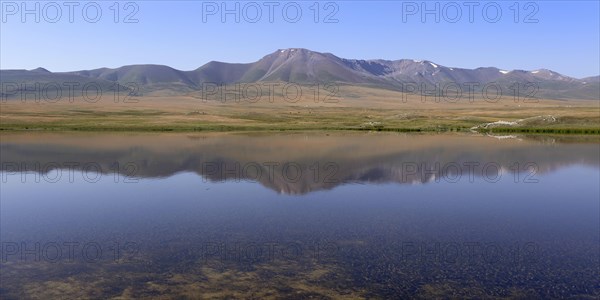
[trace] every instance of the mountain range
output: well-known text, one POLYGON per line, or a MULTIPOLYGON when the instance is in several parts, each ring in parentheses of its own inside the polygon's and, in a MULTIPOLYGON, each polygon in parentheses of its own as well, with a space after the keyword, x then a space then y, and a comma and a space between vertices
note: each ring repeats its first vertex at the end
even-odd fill
MULTIPOLYGON (((419 61, 410 59, 390 60, 375 59, 367 60, 341 58, 329 53, 322 53, 300 48, 278 49, 253 63, 228 63, 212 61, 192 71, 183 71, 162 65, 130 65, 112 69, 106 68, 68 72, 51 72, 42 68, 31 70, 0 70, 0 78, 3 96, 8 98, 18 94, 12 84, 12 90, 6 90, 7 83, 16 83, 20 84, 76 82, 83 84, 93 82, 108 90, 120 89, 125 90, 134 82, 139 88, 138 93, 146 95, 176 95, 201 90, 204 83, 228 84, 239 83, 274 82, 291 82, 300 84, 333 83, 375 87, 403 91, 409 83, 430 89, 445 83, 477 83, 481 86, 492 82, 498 84, 505 91, 516 83, 524 85, 533 82, 537 87, 535 98, 600 100, 600 76, 577 79, 547 69, 531 70, 504 70, 493 67, 483 67, 472 69, 445 66, 426 60, 419 61)), ((530 91, 520 91, 527 94, 533 91, 530 85, 530 91)))

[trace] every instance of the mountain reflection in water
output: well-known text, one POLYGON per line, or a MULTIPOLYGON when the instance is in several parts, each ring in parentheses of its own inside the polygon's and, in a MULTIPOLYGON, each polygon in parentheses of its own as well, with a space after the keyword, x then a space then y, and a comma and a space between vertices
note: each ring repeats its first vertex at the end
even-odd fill
POLYGON ((269 189, 286 194, 303 194, 353 183, 380 184, 384 183, 413 184, 444 181, 453 182, 481 177, 492 182, 505 175, 525 180, 535 180, 536 175, 547 173, 563 167, 576 164, 596 167, 600 165, 597 137, 582 139, 568 137, 560 139, 544 137, 530 138, 495 138, 488 136, 456 134, 435 135, 425 134, 357 133, 335 133, 312 132, 285 134, 224 134, 220 133, 162 134, 129 133, 125 134, 47 134, 3 134, 1 146, 1 169, 9 174, 21 171, 51 172, 55 169, 72 169, 106 173, 117 172, 124 176, 140 178, 165 178, 181 172, 193 172, 211 181, 239 181, 258 182, 269 189))

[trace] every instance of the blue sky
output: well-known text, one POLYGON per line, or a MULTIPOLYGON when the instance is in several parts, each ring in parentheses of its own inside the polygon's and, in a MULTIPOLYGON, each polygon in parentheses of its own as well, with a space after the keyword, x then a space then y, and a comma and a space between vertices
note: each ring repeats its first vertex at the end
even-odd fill
POLYGON ((225 8, 234 9, 237 2, 240 8, 238 13, 221 16, 223 1, 119 1, 119 15, 116 22, 114 1, 97 1, 101 14, 94 24, 96 6, 88 6, 85 20, 82 10, 85 1, 73 8, 73 23, 69 19, 69 7, 58 1, 62 15, 58 16, 55 7, 45 2, 28 1, 25 8, 34 9, 37 2, 40 6, 40 12, 22 16, 21 1, 2 1, 2 20, 0 32, 0 68, 5 69, 31 69, 41 66, 53 71, 67 71, 147 63, 168 65, 183 70, 192 70, 212 60, 231 62, 252 62, 278 49, 300 47, 322 52, 329 52, 344 58, 425 59, 447 66, 473 68, 483 66, 493 66, 508 70, 548 68, 569 76, 582 77, 600 74, 600 1, 518 1, 497 1, 484 7, 489 1, 480 1, 473 8, 471 23, 469 6, 464 2, 406 1, 318 1, 298 1, 283 8, 289 1, 280 1, 273 8, 272 23, 269 19, 269 5, 264 2, 228 1, 225 8), (422 8, 435 10, 437 2, 440 9, 422 19, 422 8), (124 23, 125 16, 134 11, 133 19, 138 23, 124 23), (324 23, 330 13, 330 20, 338 23, 324 23), (303 15, 295 17, 298 6, 303 15), (257 16, 257 5, 263 14, 257 16), (317 5, 320 12, 315 21, 317 5), (35 22, 36 15, 40 17, 40 23, 35 22), (208 13, 216 7, 215 14, 208 13), (515 21, 517 6, 519 14, 515 21))

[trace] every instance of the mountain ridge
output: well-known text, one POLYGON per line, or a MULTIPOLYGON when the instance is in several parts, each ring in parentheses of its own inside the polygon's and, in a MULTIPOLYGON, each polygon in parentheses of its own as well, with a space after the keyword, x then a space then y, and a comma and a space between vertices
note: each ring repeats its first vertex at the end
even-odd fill
POLYGON ((301 48, 288 48, 275 51, 254 62, 246 63, 234 63, 211 61, 193 70, 187 71, 179 70, 165 65, 149 64, 128 65, 115 68, 103 68, 65 72, 51 72, 41 67, 33 70, 0 70, 1 81, 11 82, 23 77, 30 81, 39 76, 48 81, 52 76, 63 77, 79 76, 81 81, 100 80, 104 84, 111 82, 126 86, 131 83, 138 84, 142 93, 151 93, 168 89, 172 93, 183 93, 201 89, 204 83, 230 84, 239 83, 272 82, 291 82, 300 84, 327 83, 336 83, 354 85, 364 85, 403 91, 409 83, 429 89, 436 86, 453 83, 460 84, 476 83, 483 85, 494 82, 505 88, 510 89, 512 84, 517 83, 525 84, 536 83, 539 96, 556 99, 583 99, 600 100, 600 75, 578 79, 546 69, 530 70, 504 70, 494 67, 480 67, 473 69, 446 66, 427 60, 400 59, 396 60, 372 59, 351 59, 341 58, 331 53, 323 53, 301 48))

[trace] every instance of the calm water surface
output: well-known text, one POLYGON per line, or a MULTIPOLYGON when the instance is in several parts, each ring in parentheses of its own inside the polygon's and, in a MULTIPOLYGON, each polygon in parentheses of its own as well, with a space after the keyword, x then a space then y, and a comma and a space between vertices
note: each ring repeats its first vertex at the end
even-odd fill
POLYGON ((372 133, 315 133, 281 134, 32 134, 2 133, 0 142, 2 177, 0 209, 1 268, 0 299, 25 298, 245 298, 415 298, 484 298, 489 297, 552 298, 560 297, 593 298, 600 296, 600 184, 600 140, 596 137, 496 137, 461 134, 436 135, 372 133))

